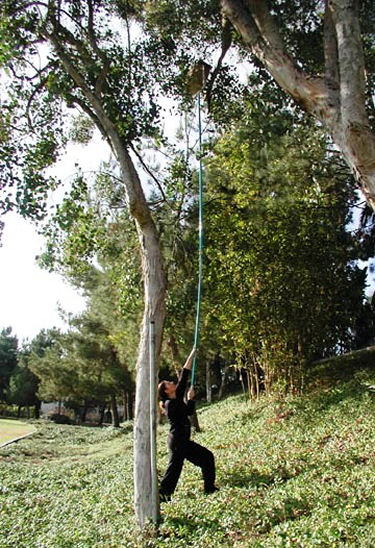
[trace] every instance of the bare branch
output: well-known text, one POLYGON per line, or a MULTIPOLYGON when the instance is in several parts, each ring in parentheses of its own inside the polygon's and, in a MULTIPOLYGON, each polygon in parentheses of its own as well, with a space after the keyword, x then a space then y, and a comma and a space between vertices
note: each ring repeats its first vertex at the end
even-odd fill
POLYGON ((103 52, 98 46, 95 34, 94 27, 94 12, 93 7, 92 0, 88 0, 88 9, 89 13, 88 18, 88 36, 90 44, 93 50, 103 62, 104 64, 108 62, 107 58, 103 52))
POLYGON ((147 164, 144 161, 142 157, 133 145, 131 143, 130 147, 131 149, 134 153, 144 169, 156 184, 162 196, 164 201, 167 202, 167 198, 166 197, 163 189, 159 181, 154 174, 147 164))
POLYGON ((30 112, 32 103, 33 103, 34 99, 39 92, 43 89, 47 82, 49 75, 47 74, 39 83, 34 89, 29 98, 27 102, 26 109, 26 113, 28 124, 29 127, 31 131, 34 131, 34 127, 31 118, 30 112))

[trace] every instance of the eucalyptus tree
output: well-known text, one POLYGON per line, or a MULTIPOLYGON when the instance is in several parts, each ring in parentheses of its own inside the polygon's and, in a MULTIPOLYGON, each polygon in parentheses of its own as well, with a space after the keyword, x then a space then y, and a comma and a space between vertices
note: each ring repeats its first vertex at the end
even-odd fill
POLYGON ((2 206, 6 211, 16 206, 22 214, 38 219, 45 214, 47 192, 57 184, 45 170, 56 161, 66 140, 66 122, 69 108, 78 109, 87 116, 98 129, 111 150, 119 166, 120 177, 125 190, 128 209, 135 221, 141 253, 144 289, 144 312, 137 363, 137 383, 135 433, 135 504, 137 519, 141 526, 150 515, 151 491, 149 458, 148 381, 148 321, 151 316, 155 322, 156 348, 157 362, 159 357, 165 313, 165 297, 166 283, 158 233, 131 154, 131 149, 143 136, 155 136, 158 119, 155 74, 150 65, 150 51, 144 38, 132 27, 133 5, 122 6, 121 13, 127 23, 121 26, 116 18, 115 5, 112 1, 85 0, 77 1, 52 1, 5 0, 1 5, 2 29, 1 62, 8 70, 7 97, 2 104, 1 121, 1 154, 4 184, 8 184, 9 192, 5 195, 2 206))
MULTIPOLYGON (((197 3, 192 0, 159 2, 152 0, 145 4, 145 17, 151 27, 158 29, 162 43, 167 39, 185 52, 192 43, 197 49, 197 58, 208 51, 202 49, 202 43, 214 43, 221 51, 218 64, 208 81, 207 90, 211 96, 209 101, 220 116, 227 115, 224 96, 231 98, 228 90, 230 67, 243 66, 244 59, 253 63, 253 68, 260 76, 260 86, 264 84, 270 76, 277 84, 295 103, 319 122, 344 156, 369 204, 375 209, 375 148, 373 95, 374 91, 374 53, 375 45, 374 36, 375 16, 371 0, 209 0, 197 3), (226 66, 223 57, 231 45, 238 55, 231 56, 226 66)), ((210 65, 215 65, 218 54, 204 59, 210 65)), ((169 55, 170 46, 164 53, 169 55)), ((236 87, 232 92, 237 93, 236 87)))

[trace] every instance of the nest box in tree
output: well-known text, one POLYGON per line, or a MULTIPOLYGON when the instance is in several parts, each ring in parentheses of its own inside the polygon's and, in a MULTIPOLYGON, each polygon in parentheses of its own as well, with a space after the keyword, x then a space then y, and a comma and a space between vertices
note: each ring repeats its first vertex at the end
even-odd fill
POLYGON ((188 83, 187 85, 189 95, 195 95, 201 91, 205 84, 207 80, 208 75, 212 67, 208 64, 201 60, 196 63, 189 69, 188 76, 188 83))

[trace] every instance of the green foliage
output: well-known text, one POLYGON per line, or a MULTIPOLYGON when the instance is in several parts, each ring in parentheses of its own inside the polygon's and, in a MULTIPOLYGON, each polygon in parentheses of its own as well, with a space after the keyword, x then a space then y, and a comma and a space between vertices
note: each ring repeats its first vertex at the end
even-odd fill
POLYGON ((73 119, 71 128, 69 136, 72 141, 76 143, 84 144, 88 144, 92 137, 93 136, 94 126, 93 122, 86 116, 82 115, 78 115, 73 119))
MULTIPOLYGON (((132 506, 132 431, 124 429, 100 429, 36 423, 38 432, 30 438, 0 450, 0 504, 4 547, 41 545, 46 546, 72 546, 153 547, 166 545, 197 548, 230 546, 269 547, 299 546, 307 548, 313 545, 336 547, 347 546, 371 546, 374 541, 374 481, 372 448, 374 444, 374 370, 372 366, 337 382, 327 382, 323 390, 315 390, 303 397, 274 398, 265 397, 252 405, 240 395, 198 410, 202 431, 194 439, 213 450, 216 458, 219 492, 209 497, 203 494, 200 471, 187 462, 172 502, 162 505, 162 522, 156 532, 151 529, 142 536, 136 528, 132 506)), ((167 425, 159 428, 159 471, 163 470, 168 458, 166 445, 167 425)))
MULTIPOLYGON (((76 123, 74 139, 86 143, 94 124, 108 141, 107 131, 92 105, 93 96, 118 133, 125 147, 144 136, 154 136, 158 134, 157 82, 152 69, 152 55, 147 52, 147 38, 130 36, 130 26, 124 31, 128 35, 123 46, 120 25, 112 25, 115 7, 112 2, 63 2, 48 10, 40 10, 38 2, 1 2, 0 62, 7 73, 7 86, 3 96, 0 124, 0 158, 5 192, 0 204, 1 212, 16 208, 24 215, 39 220, 45 217, 48 192, 61 182, 48 176, 47 168, 53 164, 69 138, 68 107, 80 108, 80 129, 76 123)), ((131 8, 128 16, 134 16, 131 8)))
POLYGON ((10 402, 20 407, 36 405, 40 406, 40 401, 37 395, 39 383, 39 380, 24 363, 22 366, 17 368, 10 379, 9 398, 10 402))
POLYGON ((61 347, 61 342, 63 335, 59 330, 53 329, 48 330, 42 330, 31 342, 28 351, 27 364, 31 371, 40 381, 38 397, 47 401, 55 400, 54 401, 62 400, 70 394, 69 389, 72 389, 76 380, 76 376, 68 369, 64 360, 63 351, 61 347))
POLYGON ((108 327, 111 316, 107 313, 106 317, 107 327, 100 316, 100 308, 96 307, 96 312, 89 308, 85 313, 70 320, 71 328, 67 333, 61 334, 54 333, 53 343, 48 345, 40 355, 32 351, 29 360, 30 368, 40 380, 39 396, 46 401, 70 401, 72 407, 81 405, 85 401, 107 401, 112 395, 121 394, 126 390, 133 390, 133 383, 130 374, 124 362, 119 359, 119 352, 116 347, 116 330, 109 331, 108 327))
POLYGON ((344 229, 350 218, 350 205, 355 201, 350 176, 328 155, 323 138, 309 126, 296 125, 291 130, 292 113, 268 111, 267 105, 254 96, 249 113, 238 127, 218 141, 213 158, 208 162, 206 171, 209 211, 206 215, 208 265, 206 275, 208 284, 207 315, 209 333, 220 332, 220 346, 235 357, 239 366, 249 367, 255 384, 260 377, 266 388, 277 382, 290 389, 299 384, 306 362, 337 352, 338 347, 346 350, 352 344, 355 322, 361 312, 365 275, 354 264, 360 253, 360 243, 344 229))
POLYGON ((7 397, 7 393, 9 388, 9 381, 17 366, 18 362, 18 340, 16 336, 12 334, 11 326, 7 328, 3 328, 0 333, 0 400, 6 401, 7 397))

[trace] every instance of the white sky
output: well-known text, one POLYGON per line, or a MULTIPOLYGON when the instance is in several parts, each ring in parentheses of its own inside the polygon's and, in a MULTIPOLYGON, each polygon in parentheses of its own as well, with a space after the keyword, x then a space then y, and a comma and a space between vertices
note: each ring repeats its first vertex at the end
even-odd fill
MULTIPOLYGON (((38 234, 35 226, 15 213, 9 213, 1 218, 5 225, 0 252, 0 329, 10 326, 20 341, 34 338, 40 330, 55 327, 66 327, 58 312, 59 305, 67 312, 78 313, 84 309, 84 300, 78 291, 67 284, 60 275, 42 270, 37 264, 35 258, 42 252, 44 245, 44 238, 38 234)), ((76 171, 75 164, 79 164, 83 171, 91 171, 96 169, 102 160, 108 159, 109 149, 96 135, 93 141, 86 147, 79 145, 69 145, 66 153, 53 170, 63 182, 68 182, 76 171)), ((54 197, 51 202, 56 202, 59 197, 54 197)))
POLYGON ((33 225, 16 214, 12 213, 4 216, 5 226, 3 237, 3 245, 0 249, 0 328, 11 326, 14 334, 18 336, 20 342, 27 337, 30 341, 42 328, 65 327, 58 313, 58 302, 67 311, 77 313, 84 308, 84 301, 77 291, 67 285, 59 275, 42 270, 37 266, 35 258, 41 251, 43 247, 43 238, 38 235, 33 225))
MULTIPOLYGON (((5 224, 0 251, 0 329, 11 326, 13 334, 18 336, 20 342, 34 338, 41 330, 56 327, 63 329, 67 327, 57 311, 59 307, 68 312, 76 314, 84 309, 84 300, 78 291, 70 286, 60 275, 42 270, 36 263, 36 256, 40 254, 44 247, 44 238, 38 234, 34 225, 14 212, 0 218, 5 224)), ((108 160, 110 153, 109 147, 101 138, 99 132, 95 130, 93 140, 86 146, 70 143, 61 159, 51 171, 66 185, 77 171, 76 164, 78 164, 83 172, 94 172, 102 161, 108 160)), ((58 189, 51 199, 51 204, 60 202, 63 191, 58 189)), ((169 130, 175 132, 178 122, 167 116, 169 130)))

